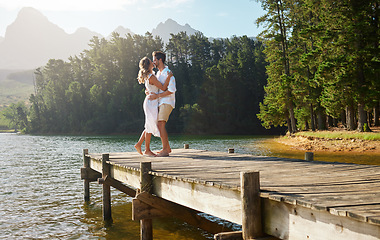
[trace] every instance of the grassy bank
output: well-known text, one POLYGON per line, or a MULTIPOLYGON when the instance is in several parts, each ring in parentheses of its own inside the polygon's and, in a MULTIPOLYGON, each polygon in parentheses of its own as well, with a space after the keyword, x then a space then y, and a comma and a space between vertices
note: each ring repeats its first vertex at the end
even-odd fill
POLYGON ((13 130, 6 130, 0 129, 0 133, 15 133, 15 132, 14 128, 13 130))
POLYGON ((368 132, 346 131, 319 131, 313 132, 310 131, 306 132, 299 132, 295 134, 297 136, 310 138, 329 139, 339 139, 337 140, 346 139, 344 140, 357 139, 375 141, 380 141, 380 132, 368 132))

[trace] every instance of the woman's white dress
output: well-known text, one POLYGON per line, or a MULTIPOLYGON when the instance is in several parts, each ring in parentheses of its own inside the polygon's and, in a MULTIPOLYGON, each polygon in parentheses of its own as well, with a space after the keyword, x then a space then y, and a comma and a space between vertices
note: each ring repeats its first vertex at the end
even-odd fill
MULTIPOLYGON (((149 100, 147 95, 144 101, 143 106, 143 107, 145 115, 145 132, 148 133, 152 133, 155 137, 160 137, 160 135, 157 124, 158 122, 158 99, 153 100, 149 100)), ((145 84, 146 90, 150 93, 154 93, 158 94, 159 88, 154 85, 149 84, 149 79, 152 75, 153 74, 149 74, 148 79, 145 80, 145 84)))

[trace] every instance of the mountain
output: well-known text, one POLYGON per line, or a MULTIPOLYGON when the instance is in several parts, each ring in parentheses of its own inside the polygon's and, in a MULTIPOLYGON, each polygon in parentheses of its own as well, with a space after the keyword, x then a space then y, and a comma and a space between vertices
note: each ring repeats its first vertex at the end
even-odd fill
MULTIPOLYGON (((116 28, 113 32, 115 32, 119 34, 121 36, 119 37, 124 37, 129 34, 131 34, 133 37, 134 33, 128 28, 124 28, 123 26, 120 26, 116 28)), ((109 39, 112 37, 112 33, 106 38, 109 39)))
POLYGON ((189 35, 193 35, 198 31, 192 28, 189 24, 182 25, 178 24, 175 20, 169 19, 164 22, 166 23, 159 23, 157 27, 152 30, 152 35, 161 37, 165 44, 166 43, 168 42, 171 36, 170 35, 171 33, 176 34, 180 32, 186 32, 188 36, 189 35))
POLYGON ((84 28, 80 28, 74 34, 67 34, 63 29, 52 23, 43 15, 38 11, 30 7, 21 9, 15 21, 7 27, 4 40, 0 42, 0 69, 29 69, 38 67, 46 64, 48 60, 52 58, 61 59, 67 59, 68 57, 79 53, 88 47, 88 43, 92 36, 96 35, 101 37, 101 35, 84 28))
MULTIPOLYGON (((68 34, 61 28, 47 19, 44 15, 34 8, 27 7, 21 9, 15 21, 7 27, 5 37, 0 37, 0 69, 19 70, 36 68, 45 65, 50 58, 67 60, 71 56, 80 54, 83 50, 88 49, 89 40, 96 36, 102 38, 103 36, 86 28, 80 28, 72 34, 68 34)), ((171 33, 176 34, 182 31, 190 35, 194 34, 198 30, 191 28, 189 24, 181 25, 171 19, 167 19, 164 23, 160 23, 152 31, 152 35, 161 37, 166 44, 169 41, 171 33)), ((130 29, 119 26, 113 31, 120 34, 121 37, 125 37, 128 34, 135 35, 130 29)), ((111 38, 112 34, 110 34, 107 39, 111 38)))

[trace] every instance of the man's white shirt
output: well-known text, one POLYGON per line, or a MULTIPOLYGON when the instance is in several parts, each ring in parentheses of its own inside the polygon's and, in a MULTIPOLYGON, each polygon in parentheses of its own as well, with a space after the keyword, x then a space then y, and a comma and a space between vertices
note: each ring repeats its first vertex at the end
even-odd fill
MULTIPOLYGON (((176 85, 174 76, 173 75, 170 79, 170 81, 167 90, 173 93, 165 97, 159 98, 159 106, 163 104, 168 104, 172 106, 174 109, 175 105, 175 99, 176 85)), ((163 84, 164 84, 168 75, 169 70, 167 66, 161 71, 158 71, 156 74, 157 80, 163 84)), ((159 93, 163 93, 165 91, 159 90, 159 93)))

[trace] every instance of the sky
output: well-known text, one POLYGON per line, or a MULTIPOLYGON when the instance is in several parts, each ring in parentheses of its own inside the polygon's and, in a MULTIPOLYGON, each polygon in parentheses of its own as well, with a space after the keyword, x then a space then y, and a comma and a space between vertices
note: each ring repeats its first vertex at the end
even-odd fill
POLYGON ((0 36, 5 37, 6 27, 15 21, 18 13, 22 7, 32 7, 38 10, 52 22, 62 28, 70 34, 81 27, 85 27, 102 35, 107 36, 119 26, 127 27, 133 32, 139 34, 144 34, 148 31, 150 32, 161 22, 165 22, 169 17, 182 25, 187 23, 193 28, 200 31, 207 37, 220 37, 224 38, 234 36, 241 36, 246 35, 250 37, 257 36, 262 30, 262 28, 258 28, 255 22, 256 19, 264 14, 260 4, 255 0, 163 0, 159 1, 147 0, 31 0, 0 0, 0 36))

